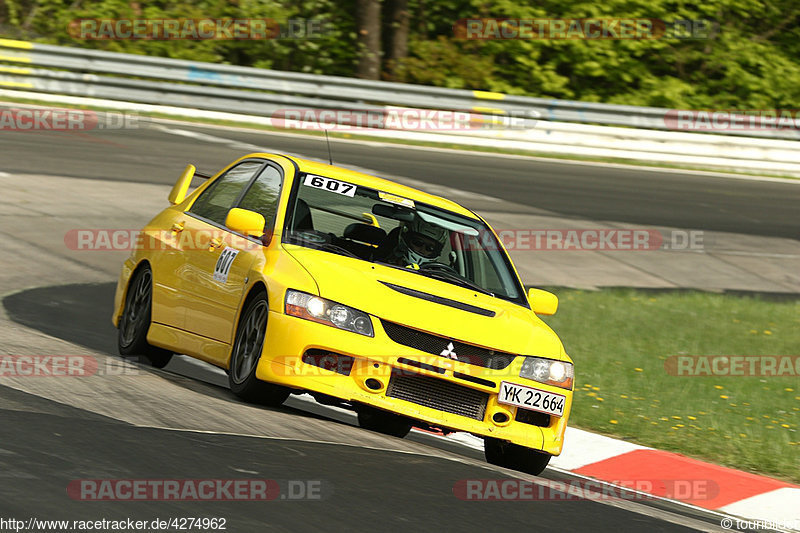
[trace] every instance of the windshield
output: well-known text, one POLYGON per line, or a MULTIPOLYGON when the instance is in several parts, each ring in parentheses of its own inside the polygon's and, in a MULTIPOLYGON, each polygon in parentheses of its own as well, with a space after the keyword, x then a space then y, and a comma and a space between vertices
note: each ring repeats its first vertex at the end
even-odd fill
POLYGON ((527 306, 527 299, 505 253, 499 245, 492 231, 481 221, 377 190, 318 175, 305 174, 299 176, 287 213, 284 242, 308 247, 402 269, 527 306))

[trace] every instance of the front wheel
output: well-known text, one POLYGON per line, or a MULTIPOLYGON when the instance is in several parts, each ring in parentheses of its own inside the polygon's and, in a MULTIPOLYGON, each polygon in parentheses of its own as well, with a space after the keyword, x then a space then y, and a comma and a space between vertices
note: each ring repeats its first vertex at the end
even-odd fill
POLYGON ((234 394, 248 402, 271 406, 277 406, 283 403, 290 394, 290 390, 284 387, 259 380, 256 376, 256 368, 261 355, 265 337, 268 314, 267 298, 263 292, 248 301, 240 319, 232 352, 228 374, 230 388, 234 394))
POLYGON ((171 360, 173 352, 150 345, 147 341, 147 334, 151 323, 152 305, 152 270, 146 265, 138 269, 130 281, 121 318, 118 327, 118 352, 124 356, 145 356, 155 368, 164 368, 171 360))
POLYGON ((520 471, 534 475, 538 475, 545 470, 550 460, 551 455, 519 445, 497 439, 486 437, 484 440, 484 448, 486 460, 491 464, 520 471))
POLYGON ((359 426, 366 429, 401 438, 405 437, 409 433, 412 426, 412 421, 406 417, 364 405, 358 407, 358 418, 359 426))

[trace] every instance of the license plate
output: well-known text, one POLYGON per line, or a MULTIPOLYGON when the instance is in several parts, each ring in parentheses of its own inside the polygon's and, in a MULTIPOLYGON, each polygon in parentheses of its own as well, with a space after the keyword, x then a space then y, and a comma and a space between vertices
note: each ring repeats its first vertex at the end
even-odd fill
POLYGON ((564 405, 566 398, 565 396, 548 392, 541 390, 506 382, 502 382, 499 390, 498 402, 503 404, 512 405, 526 409, 545 413, 560 417, 563 415, 564 405))

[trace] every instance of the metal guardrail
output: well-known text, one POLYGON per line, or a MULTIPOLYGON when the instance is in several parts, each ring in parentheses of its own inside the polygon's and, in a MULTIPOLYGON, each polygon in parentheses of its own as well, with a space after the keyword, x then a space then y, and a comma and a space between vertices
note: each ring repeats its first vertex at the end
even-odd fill
MULTIPOLYGON (((511 95, 493 92, 450 89, 426 86, 289 72, 48 45, 0 39, 0 62, 14 65, 0 65, 0 87, 25 89, 29 91, 91 97, 265 116, 271 116, 283 109, 307 108, 372 111, 380 112, 389 106, 512 115, 530 120, 530 128, 538 120, 617 126, 667 131, 665 119, 668 109, 559 100, 511 95)), ((737 131, 724 130, 713 133, 743 136, 795 140, 800 138, 797 130, 737 131)))

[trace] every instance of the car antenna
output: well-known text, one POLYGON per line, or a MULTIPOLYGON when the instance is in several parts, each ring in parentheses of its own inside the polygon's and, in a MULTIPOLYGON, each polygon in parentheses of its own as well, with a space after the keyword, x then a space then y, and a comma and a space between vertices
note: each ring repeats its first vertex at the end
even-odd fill
POLYGON ((329 140, 327 127, 324 131, 325 133, 326 142, 328 151, 329 161, 329 165, 333 165, 330 142, 329 140))

